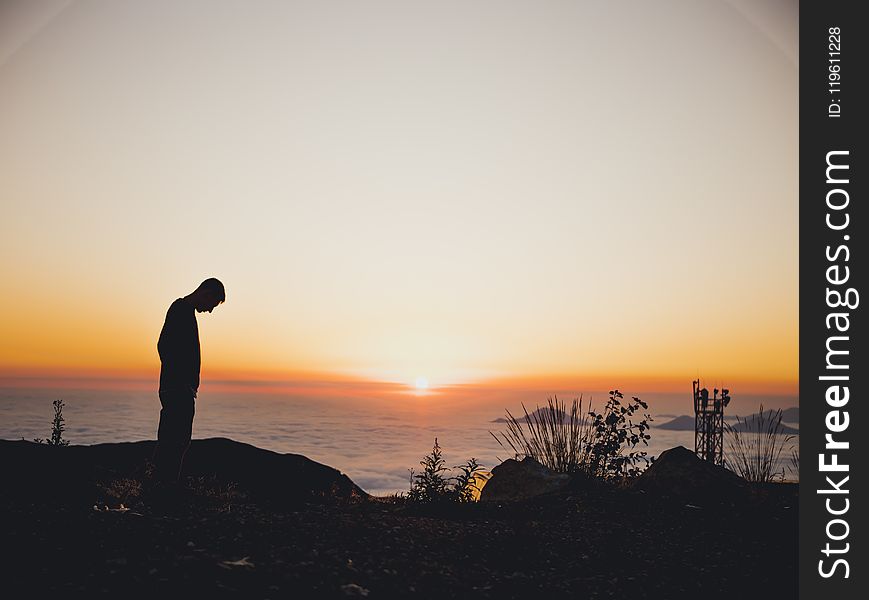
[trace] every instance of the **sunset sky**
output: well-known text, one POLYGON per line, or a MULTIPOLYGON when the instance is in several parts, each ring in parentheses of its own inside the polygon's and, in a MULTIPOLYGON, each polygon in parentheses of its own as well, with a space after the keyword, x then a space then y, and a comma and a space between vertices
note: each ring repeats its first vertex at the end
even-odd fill
POLYGON ((688 388, 697 375, 747 391, 796 392, 798 336, 797 137, 797 3, 785 1, 546 2, 4 2, 0 3, 0 324, 0 378, 68 376, 150 377, 160 367, 155 345, 168 305, 211 275, 225 281, 228 300, 211 314, 199 315, 204 379, 363 379, 411 384, 423 376, 431 386, 501 380, 568 381, 598 389, 623 381, 657 390, 688 388))

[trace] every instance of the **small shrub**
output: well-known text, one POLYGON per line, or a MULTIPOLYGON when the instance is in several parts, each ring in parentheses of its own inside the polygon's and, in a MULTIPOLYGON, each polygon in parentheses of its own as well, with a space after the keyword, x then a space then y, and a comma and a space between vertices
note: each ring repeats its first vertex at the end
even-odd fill
POLYGON ((725 466, 751 483, 765 483, 773 481, 776 476, 783 478, 784 472, 777 469, 782 453, 794 436, 783 434, 782 410, 764 411, 762 404, 758 412, 744 420, 737 417, 737 425, 725 424, 725 430, 728 440, 728 452, 725 458, 725 466))
POLYGON ((588 473, 606 479, 621 477, 633 477, 639 475, 642 471, 639 464, 648 465, 647 452, 634 450, 640 443, 647 445, 651 436, 647 432, 650 428, 649 423, 652 419, 648 413, 641 413, 642 419, 636 423, 633 422, 634 416, 640 409, 647 410, 649 405, 635 396, 630 403, 622 403, 623 395, 617 390, 611 390, 609 394, 609 399, 602 413, 591 412, 593 436, 586 469, 588 473))
POLYGON ((453 467, 461 472, 453 478, 452 492, 455 501, 460 503, 475 502, 479 497, 482 488, 478 484, 478 482, 487 480, 489 476, 484 473, 484 469, 480 466, 475 458, 471 458, 465 464, 453 467))
POLYGON ((192 500, 202 508, 207 508, 219 513, 231 512, 234 504, 238 504, 245 496, 239 489, 237 484, 233 482, 224 483, 213 475, 193 477, 187 479, 188 488, 192 496, 192 500))
POLYGON ((410 490, 407 495, 407 499, 413 502, 426 503, 453 501, 462 503, 475 501, 480 491, 477 480, 485 480, 482 468, 475 458, 471 458, 463 465, 452 467, 460 471, 459 475, 454 477, 448 476, 452 469, 448 468, 436 437, 432 451, 421 460, 420 464, 423 468, 422 472, 417 473, 411 468, 410 473, 410 490))
POLYGON ((65 431, 64 418, 62 413, 64 405, 63 400, 60 399, 53 401, 54 418, 53 416, 51 434, 49 439, 35 438, 33 442, 40 443, 45 443, 51 446, 64 447, 69 445, 69 441, 63 439, 63 432, 65 431))
POLYGON ((408 496, 411 501, 418 502, 431 502, 445 498, 449 479, 444 475, 449 471, 443 458, 441 449, 436 438, 431 452, 420 461, 423 471, 417 474, 411 469, 411 488, 408 496))
POLYGON ((98 487, 109 501, 108 504, 115 504, 129 507, 133 503, 141 498, 143 488, 142 484, 139 480, 132 478, 121 478, 104 483, 97 483, 98 487))

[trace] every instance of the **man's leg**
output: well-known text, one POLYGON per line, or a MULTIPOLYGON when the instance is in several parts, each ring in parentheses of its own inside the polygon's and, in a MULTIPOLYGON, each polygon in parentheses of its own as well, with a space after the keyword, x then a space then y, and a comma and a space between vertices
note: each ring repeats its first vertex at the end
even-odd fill
POLYGON ((160 397, 162 408, 160 412, 160 420, 158 428, 158 441, 154 457, 157 479, 163 484, 178 484, 184 456, 190 444, 192 432, 192 426, 195 409, 194 397, 185 394, 161 392, 160 397))

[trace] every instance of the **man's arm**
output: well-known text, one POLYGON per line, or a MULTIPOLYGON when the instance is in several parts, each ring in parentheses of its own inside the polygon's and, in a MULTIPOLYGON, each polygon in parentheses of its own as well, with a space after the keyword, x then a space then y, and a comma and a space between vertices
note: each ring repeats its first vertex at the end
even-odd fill
POLYGON ((173 303, 167 312, 157 345, 159 357, 164 366, 168 364, 175 364, 178 358, 179 336, 179 323, 178 314, 173 303))
POLYGON ((192 333, 182 310, 177 303, 171 306, 167 313, 163 328, 158 341, 158 351, 161 361, 161 386, 182 389, 192 389, 189 374, 192 368, 194 349, 191 342, 192 333))

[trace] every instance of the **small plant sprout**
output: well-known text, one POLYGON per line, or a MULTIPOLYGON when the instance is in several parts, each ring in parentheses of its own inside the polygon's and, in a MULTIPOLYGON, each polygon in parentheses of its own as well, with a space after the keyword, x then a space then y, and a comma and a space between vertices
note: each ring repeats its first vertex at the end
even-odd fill
POLYGON ((53 401, 54 417, 53 415, 51 434, 49 439, 35 438, 33 442, 40 443, 45 443, 51 446, 64 447, 69 445, 69 441, 63 438, 63 433, 65 429, 63 413, 63 409, 65 405, 62 399, 53 401))

